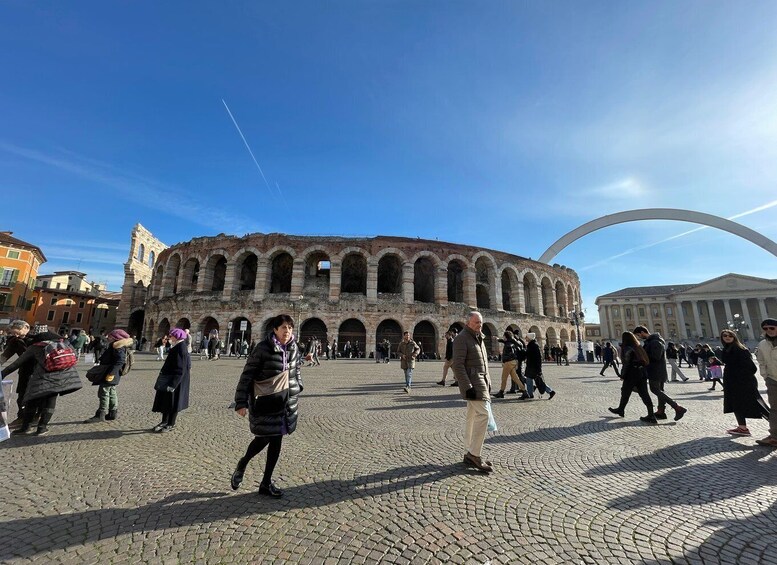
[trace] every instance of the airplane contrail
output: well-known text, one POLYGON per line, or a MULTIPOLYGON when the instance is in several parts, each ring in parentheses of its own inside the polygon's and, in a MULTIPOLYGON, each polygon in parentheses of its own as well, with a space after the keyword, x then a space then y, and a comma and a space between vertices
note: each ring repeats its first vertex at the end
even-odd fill
MULTIPOLYGON (((702 230, 709 229, 709 226, 702 226, 665 238, 661 240, 632 248, 607 258, 601 260, 580 269, 577 271, 584 271, 592 269, 629 254, 680 238, 685 236, 702 230)), ((733 220, 777 206, 777 199, 763 205, 731 216, 726 219, 733 220)))
MULTIPOLYGON (((253 152, 248 143, 242 131, 224 99, 221 100, 227 112, 238 132, 254 163, 259 171, 270 194, 274 196, 274 195, 269 183, 266 178, 260 165, 255 157, 253 152)), ((280 195, 280 189, 278 186, 278 191, 280 195)))

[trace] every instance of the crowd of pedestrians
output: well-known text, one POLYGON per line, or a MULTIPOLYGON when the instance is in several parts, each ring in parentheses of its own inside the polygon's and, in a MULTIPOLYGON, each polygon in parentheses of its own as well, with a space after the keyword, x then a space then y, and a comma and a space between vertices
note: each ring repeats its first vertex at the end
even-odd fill
MULTIPOLYGON (((726 431, 731 435, 751 436, 746 419, 768 419, 770 434, 756 443, 777 448, 777 416, 760 396, 756 374, 759 369, 766 382, 770 405, 777 403, 777 320, 768 317, 761 324, 765 336, 757 350, 758 368, 735 332, 725 329, 720 335, 720 346, 699 345, 689 351, 685 346, 665 342, 661 336, 641 325, 621 335, 620 350, 610 342, 595 349, 595 356, 602 364, 601 375, 611 366, 622 382, 619 406, 608 411, 623 418, 633 391, 638 394, 647 412, 640 420, 652 424, 667 418, 666 405, 672 408, 677 422, 689 412, 666 393, 664 384, 669 380, 667 364, 671 367, 671 380, 689 380, 679 368, 682 361, 696 366, 702 379, 711 379, 723 387, 723 411, 734 415, 737 426, 726 431)), ((18 416, 10 425, 14 435, 28 434, 36 427, 36 435, 46 435, 59 397, 79 390, 83 385, 76 366, 80 354, 90 343, 95 353, 101 353, 85 376, 97 389, 98 409, 85 423, 94 424, 118 418, 118 385, 132 367, 132 352, 138 344, 121 328, 109 332, 99 346, 84 333, 71 340, 47 331, 32 335, 28 324, 17 319, 9 325, 0 362, 16 359, 1 370, 3 378, 17 370, 18 416)), ((271 479, 280 455, 283 436, 291 434, 297 428, 298 396, 304 391, 300 369, 304 362, 317 365, 323 342, 310 337, 303 351, 294 334, 294 320, 286 314, 273 318, 268 336, 256 343, 238 342, 231 354, 247 358, 236 388, 234 407, 239 416, 249 416, 249 428, 255 436, 231 476, 232 489, 239 489, 250 460, 267 447, 268 453, 259 492, 270 497, 282 497, 282 492, 271 479)), ((453 372, 453 381, 466 405, 464 428, 464 464, 486 474, 493 471, 493 464, 482 455, 487 430, 493 425, 492 399, 504 399, 508 380, 512 382, 512 391, 521 392, 521 401, 534 398, 535 391, 552 399, 557 393, 546 381, 542 368, 544 360, 567 361, 563 348, 541 350, 534 333, 527 333, 524 339, 508 330, 501 339, 501 381, 499 390, 493 390, 481 312, 472 311, 461 332, 448 331, 442 379, 437 384, 446 385, 449 372, 453 372)), ((150 430, 156 434, 175 430, 178 414, 189 406, 192 340, 188 330, 175 328, 158 340, 158 358, 164 361, 154 385, 152 411, 161 414, 161 421, 150 430)), ((406 394, 412 391, 413 370, 422 348, 405 331, 395 353, 403 373, 406 394)), ((211 358, 217 358, 223 345, 216 331, 199 345, 211 358)), ((358 342, 349 350, 345 343, 342 351, 359 351, 358 342)), ((325 350, 334 357, 336 342, 325 350)), ((389 343, 383 357, 387 360, 392 354, 389 343)))

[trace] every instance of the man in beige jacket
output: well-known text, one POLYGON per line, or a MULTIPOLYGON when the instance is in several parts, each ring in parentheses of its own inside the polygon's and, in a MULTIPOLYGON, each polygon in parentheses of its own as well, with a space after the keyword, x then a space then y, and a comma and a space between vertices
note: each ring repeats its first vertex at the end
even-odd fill
POLYGON ((487 404, 490 400, 491 383, 488 367, 488 356, 484 341, 485 337, 482 333, 483 318, 479 312, 474 311, 469 314, 464 330, 454 339, 453 348, 452 367, 461 395, 467 402, 466 420, 464 440, 467 451, 464 457, 465 464, 486 473, 493 472, 490 462, 482 460, 481 453, 488 427, 488 413, 487 404))
POLYGON ((767 318, 762 321, 761 327, 764 333, 764 339, 759 343, 756 355, 759 365, 760 374, 765 380, 770 408, 770 425, 769 436, 755 441, 760 445, 772 447, 777 447, 777 319, 767 318))

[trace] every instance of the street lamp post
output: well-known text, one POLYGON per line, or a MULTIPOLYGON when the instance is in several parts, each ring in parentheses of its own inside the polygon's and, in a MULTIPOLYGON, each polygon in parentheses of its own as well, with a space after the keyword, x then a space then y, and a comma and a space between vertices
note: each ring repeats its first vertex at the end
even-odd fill
POLYGON ((584 311, 575 304, 575 309, 570 314, 573 320, 576 329, 577 343, 578 352, 577 361, 580 362, 584 362, 585 360, 582 344, 582 340, 580 332, 580 321, 582 321, 584 317, 584 311))
POLYGON ((727 322, 727 327, 731 330, 738 333, 743 342, 747 340, 744 330, 749 328, 749 326, 739 313, 733 314, 733 320, 727 322))

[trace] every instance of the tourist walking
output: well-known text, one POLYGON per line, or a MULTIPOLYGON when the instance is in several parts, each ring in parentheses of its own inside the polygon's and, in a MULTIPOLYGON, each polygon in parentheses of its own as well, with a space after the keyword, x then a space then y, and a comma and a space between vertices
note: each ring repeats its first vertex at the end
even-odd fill
POLYGON ((608 367, 612 367, 619 378, 622 377, 615 362, 616 353, 615 349, 609 341, 607 341, 602 351, 602 356, 604 364, 599 374, 604 377, 604 372, 608 367))
POLYGON ((536 335, 533 331, 526 334, 527 341, 526 348, 526 365, 524 373, 526 381, 526 392, 518 400, 534 399, 534 393, 535 385, 540 396, 548 391, 549 399, 551 399, 557 394, 544 380, 542 372, 542 353, 536 339, 536 335))
POLYGON ((666 358, 672 370, 670 381, 676 383, 678 374, 683 383, 689 380, 683 373, 679 367, 678 362, 679 352, 676 346, 673 342, 668 342, 666 350, 666 358))
POLYGON ((745 436, 752 435, 746 423, 746 418, 761 418, 769 420, 770 412, 760 395, 756 376, 757 368, 748 349, 739 339, 735 332, 728 330, 723 330, 720 335, 720 339, 723 346, 722 359, 725 365, 724 372, 724 390, 723 401, 724 413, 734 413, 737 423, 737 427, 727 430, 730 435, 745 436))
POLYGON ((106 339, 101 336, 100 334, 96 334, 93 338, 91 342, 92 350, 94 357, 94 365, 96 366, 100 364, 99 360, 105 350, 106 343, 106 339))
POLYGON ((445 355, 443 367, 443 373, 441 381, 437 382, 438 385, 445 386, 448 372, 451 366, 452 362, 453 348, 453 344, 454 334, 450 330, 445 333, 446 346, 445 351, 445 355))
POLYGON ((130 354, 128 349, 133 346, 134 340, 124 330, 115 329, 107 335, 108 347, 101 355, 97 366, 92 368, 87 372, 87 376, 93 385, 97 385, 99 406, 93 417, 84 421, 84 423, 94 423, 117 419, 118 401, 117 390, 127 358, 130 354))
POLYGON ((157 353, 157 360, 164 360, 165 356, 165 350, 166 336, 162 336, 155 342, 154 346, 157 353))
POLYGON ((156 433, 166 433, 175 429, 178 413, 189 407, 189 399, 191 360, 185 341, 186 335, 184 329, 174 328, 169 333, 170 350, 161 369, 154 387, 156 391, 152 408, 153 412, 162 413, 162 421, 151 430, 156 433))
POLYGON ((412 340, 408 331, 403 332, 403 338, 397 348, 397 356, 400 361, 400 366, 404 373, 405 381, 405 386, 403 390, 407 393, 411 391, 413 370, 415 366, 416 359, 421 350, 417 343, 412 340))
POLYGON ((518 362, 518 347, 517 342, 512 331, 508 330, 503 333, 503 339, 497 340, 504 345, 501 358, 502 362, 502 370, 500 390, 494 396, 494 398, 504 398, 505 390, 508 378, 512 379, 514 386, 518 388, 522 393, 526 393, 526 387, 520 379, 516 370, 518 362))
POLYGON ((490 402, 491 384, 488 365, 488 356, 482 331, 483 319, 479 312, 474 311, 469 314, 465 327, 456 337, 453 344, 453 356, 452 369, 462 397, 467 402, 464 438, 466 452, 463 459, 465 464, 485 473, 493 472, 493 466, 482 458, 482 450, 488 426, 489 414, 487 403, 490 402))
POLYGON ((709 359, 708 372, 712 386, 708 390, 712 391, 716 390, 716 385, 720 383, 722 391, 724 387, 722 380, 723 378, 723 365, 721 360, 718 357, 714 356, 709 359))
POLYGON ((665 407, 668 403, 675 411, 674 421, 679 421, 686 413, 687 409, 679 405, 663 391, 667 378, 665 341, 657 332, 652 334, 643 326, 637 326, 633 333, 636 337, 643 340, 643 346, 649 358, 649 363, 647 367, 648 381, 650 390, 658 399, 658 404, 655 416, 657 420, 666 419, 665 407))
POLYGON ((621 417, 625 417, 625 409, 634 390, 638 393, 648 411, 646 416, 640 417, 641 421, 648 423, 657 423, 654 413, 652 400, 648 392, 648 377, 646 369, 649 363, 649 358, 647 353, 641 345, 634 334, 630 332, 623 332, 621 343, 622 348, 621 399, 617 408, 607 408, 610 412, 621 417))
POLYGON ((4 378, 26 364, 33 363, 32 371, 22 401, 24 406, 21 427, 12 433, 16 435, 29 433, 35 416, 40 412, 36 435, 41 436, 49 432, 48 425, 54 414, 58 396, 78 391, 83 385, 76 369, 77 357, 71 345, 59 335, 49 332, 44 332, 28 338, 30 344, 21 356, 4 368, 0 374, 4 378))
POLYGON ((685 361, 689 369, 691 366, 690 362, 687 359, 687 352, 685 344, 681 343, 678 347, 678 368, 682 368, 683 361, 685 361))
POLYGON ((764 333, 764 339, 759 342, 756 355, 759 365, 759 372, 766 382, 769 404, 772 408, 769 419, 769 435, 755 442, 761 445, 777 447, 777 319, 767 318, 761 322, 761 328, 764 333))
POLYGON ((283 436, 295 432, 298 416, 298 395, 304 390, 300 372, 301 358, 298 345, 293 336, 294 321, 289 315, 278 315, 271 322, 272 332, 254 347, 239 379, 235 394, 235 410, 241 416, 249 415, 250 432, 255 436, 243 457, 239 460, 231 478, 231 487, 236 491, 242 482, 248 463, 267 446, 268 448, 264 474, 259 489, 260 494, 277 498, 282 496, 282 491, 272 482, 272 476, 280 455, 283 436))

